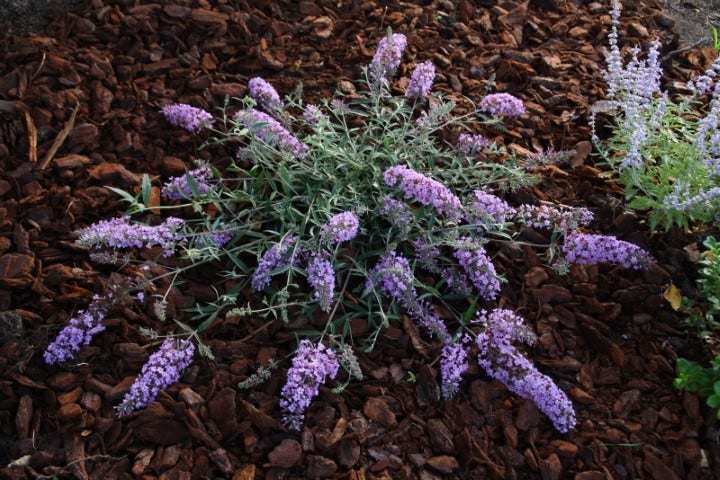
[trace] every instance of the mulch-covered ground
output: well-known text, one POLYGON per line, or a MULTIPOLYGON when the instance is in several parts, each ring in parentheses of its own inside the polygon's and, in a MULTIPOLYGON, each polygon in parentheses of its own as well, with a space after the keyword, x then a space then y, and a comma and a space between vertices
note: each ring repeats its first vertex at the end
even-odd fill
MULTIPOLYGON (((135 0, 95 0, 53 19, 42 33, 0 36, 0 465, 1 478, 80 478, 204 479, 307 478, 390 479, 418 478, 667 479, 720 477, 718 422, 700 398, 673 389, 676 357, 707 360, 707 351, 661 296, 671 281, 687 294, 693 291, 692 237, 679 232, 652 235, 640 216, 622 209, 622 191, 601 178, 590 149, 589 107, 603 96, 602 67, 610 18, 604 3, 558 0, 314 1, 180 0, 152 3, 135 0), (511 194, 510 201, 550 201, 591 208, 598 218, 591 227, 647 247, 659 262, 642 273, 607 266, 575 268, 564 278, 552 272, 530 249, 498 251, 495 260, 509 276, 499 302, 528 318, 540 339, 528 354, 572 398, 579 418, 576 429, 560 435, 532 403, 515 397, 476 366, 469 371, 456 400, 439 400, 436 345, 420 343, 408 325, 396 324, 386 330, 373 354, 360 356, 366 379, 351 384, 341 396, 323 387, 300 434, 288 432, 279 423, 278 396, 288 361, 262 386, 240 391, 235 386, 269 358, 287 358, 295 343, 279 321, 219 319, 204 335, 216 356, 214 363, 198 356, 180 383, 167 390, 147 409, 119 420, 113 411, 149 354, 135 327, 154 325, 153 317, 136 304, 112 313, 106 328, 70 365, 47 367, 41 354, 61 326, 109 281, 111 270, 91 263, 86 252, 73 244, 72 230, 118 214, 123 207, 105 186, 135 189, 146 172, 157 182, 181 173, 201 154, 220 164, 234 152, 197 152, 198 140, 169 127, 158 111, 165 102, 181 102, 218 112, 226 96, 243 97, 249 77, 262 76, 287 95, 302 81, 307 99, 327 97, 343 82, 355 81, 388 27, 409 37, 400 76, 407 76, 415 64, 430 58, 439 69, 435 88, 459 100, 482 98, 494 77, 493 90, 509 92, 525 100, 528 112, 499 137, 519 151, 576 150, 569 163, 544 169, 541 185, 511 194)), ((664 65, 672 90, 714 59, 709 50, 675 52, 673 22, 653 0, 625 1, 621 43, 643 45, 658 36, 666 45, 664 65)), ((199 272, 171 298, 178 310, 213 297, 211 272, 199 272)))

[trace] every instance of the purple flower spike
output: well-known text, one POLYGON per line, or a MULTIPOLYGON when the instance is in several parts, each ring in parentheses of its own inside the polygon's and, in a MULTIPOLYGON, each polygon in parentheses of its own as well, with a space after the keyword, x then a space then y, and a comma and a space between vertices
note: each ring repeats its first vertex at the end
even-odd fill
POLYGON ((370 76, 371 81, 376 84, 386 80, 400 65, 402 54, 407 44, 407 39, 405 35, 401 34, 392 34, 389 39, 385 37, 380 41, 369 68, 370 76))
POLYGON ((494 115, 510 117, 517 117, 526 113, 526 110, 521 100, 507 93, 497 93, 488 95, 482 99, 479 105, 481 109, 489 112, 494 115))
POLYGON ((195 347, 192 341, 167 338, 162 344, 159 350, 152 354, 147 363, 143 366, 140 374, 135 380, 129 391, 124 397, 122 402, 116 409, 118 417, 122 417, 137 409, 144 408, 154 400, 159 392, 179 381, 183 372, 191 363, 194 355, 195 347))
POLYGON ((204 195, 210 191, 212 187, 208 182, 212 177, 212 170, 207 166, 202 166, 190 171, 185 175, 174 177, 164 184, 162 191, 163 198, 170 200, 180 200, 192 198, 194 195, 188 183, 188 176, 192 177, 196 184, 197 190, 200 195, 204 195))
POLYGON ((315 344, 306 339, 300 342, 297 349, 290 368, 287 373, 287 380, 281 391, 280 406, 283 412, 282 421, 290 430, 298 431, 302 426, 307 408, 318 394, 320 385, 324 384, 327 378, 332 379, 337 375, 340 366, 335 353, 321 343, 315 344))
POLYGON ((273 271, 288 265, 294 264, 296 253, 289 250, 296 248, 297 238, 295 235, 289 235, 280 242, 276 244, 264 253, 252 275, 251 282, 251 288, 255 291, 261 291, 269 285, 273 271))
POLYGON ((417 66, 413 72, 407 88, 405 94, 408 99, 413 99, 427 96, 431 89, 435 76, 435 68, 432 62, 428 61, 416 65, 417 66))
POLYGON ((460 238, 458 241, 462 244, 453 254, 467 274, 470 281, 474 285, 481 297, 487 300, 492 300, 496 298, 500 289, 500 285, 494 265, 487 255, 483 247, 470 239, 464 238, 460 238))
POLYGON ((307 266, 307 276, 308 282, 314 289, 314 295, 323 311, 329 312, 334 297, 335 277, 335 273, 332 264, 326 255, 317 254, 312 256, 307 266))
POLYGON ((244 126, 249 128, 253 131, 257 138, 280 150, 288 153, 297 158, 302 158, 308 153, 309 147, 301 142, 276 120, 268 114, 255 109, 249 109, 238 112, 235 116, 235 120, 240 121, 244 126))
POLYGON ((475 190, 469 200, 466 210, 466 217, 468 221, 481 224, 492 223, 502 223, 506 221, 506 218, 513 215, 514 209, 506 202, 500 198, 490 193, 480 190, 475 190))
POLYGON ((321 233, 321 237, 324 242, 331 244, 335 244, 351 240, 357 235, 359 227, 359 219, 353 212, 343 212, 332 217, 322 228, 321 233))
POLYGON ((534 335, 521 318, 508 310, 498 309, 487 315, 481 314, 480 319, 487 329, 477 336, 478 354, 478 363, 491 376, 502 382, 515 394, 533 401, 538 408, 548 416, 558 431, 564 434, 576 425, 576 417, 572 403, 564 392, 555 384, 551 378, 541 373, 511 342, 516 341, 531 343, 536 339, 534 335))
POLYGON ((170 104, 163 107, 161 111, 165 117, 171 124, 185 129, 193 133, 197 133, 203 129, 211 127, 214 119, 210 113, 202 109, 185 104, 170 104))
POLYGON ((94 336, 96 334, 104 330, 105 326, 101 323, 107 313, 110 302, 106 299, 95 294, 91 303, 86 310, 79 311, 77 316, 73 318, 69 321, 68 325, 63 328, 52 343, 47 348, 44 354, 44 359, 47 364, 51 364, 58 363, 73 358, 75 354, 81 347, 89 344, 94 336))
POLYGON ((168 256, 172 254, 176 246, 184 241, 183 236, 177 232, 184 224, 184 220, 169 216, 164 223, 156 226, 149 226, 141 224, 130 224, 130 217, 119 217, 108 220, 103 220, 77 231, 78 237, 77 244, 96 248, 107 247, 115 249, 124 248, 150 248, 154 246, 161 246, 164 251, 164 255, 168 256))
POLYGON ((446 339, 441 352, 440 363, 440 367, 442 383, 441 391, 444 399, 448 400, 455 396, 459 388, 461 378, 469 366, 467 362, 468 348, 467 344, 469 340, 466 336, 454 341, 446 339))
POLYGON ((457 150, 466 155, 470 156, 483 151, 490 146, 491 146, 493 142, 485 136, 478 134, 460 134, 457 141, 456 146, 457 150))
POLYGON ((654 260, 649 253, 634 244, 620 240, 612 236, 587 234, 572 232, 566 236, 562 248, 565 258, 569 263, 582 265, 606 262, 617 264, 627 268, 638 270, 649 266, 654 260))
POLYGON ((272 85, 260 77, 254 77, 248 83, 249 95, 256 101, 259 106, 269 112, 281 110, 285 107, 278 93, 272 85))
POLYGON ((387 169, 384 173, 384 179, 387 185, 392 186, 397 185, 404 193, 406 198, 413 199, 424 205, 431 205, 440 213, 445 215, 450 219, 456 219, 459 217, 462 205, 459 199, 446 187, 439 182, 404 166, 394 166, 387 169))

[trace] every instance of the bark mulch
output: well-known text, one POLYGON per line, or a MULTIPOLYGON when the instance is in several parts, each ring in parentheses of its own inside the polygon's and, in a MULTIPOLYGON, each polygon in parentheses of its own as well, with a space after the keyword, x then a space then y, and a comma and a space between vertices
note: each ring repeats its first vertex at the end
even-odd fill
MULTIPOLYGON (((622 209, 622 191, 602 179, 590 153, 589 107, 603 96, 602 67, 610 18, 604 3, 559 0, 491 1, 319 1, 176 0, 154 3, 126 0, 92 0, 54 18, 40 33, 0 37, 0 478, 167 479, 343 478, 356 480, 420 478, 667 479, 720 477, 718 422, 700 398, 672 388, 677 357, 707 360, 705 348, 660 295, 672 281, 684 292, 693 291, 692 236, 677 232, 650 234, 642 216, 622 209), (183 102, 217 112, 226 96, 243 97, 248 79, 260 74, 286 95, 301 81, 309 98, 325 97, 356 79, 388 27, 409 35, 401 77, 422 60, 432 59, 439 71, 436 88, 465 105, 465 97, 478 100, 490 87, 522 97, 530 112, 497 136, 521 152, 550 148, 576 151, 568 164, 545 168, 541 185, 514 193, 514 201, 546 200, 593 209, 597 230, 646 246, 659 262, 642 273, 604 266, 574 269, 564 278, 547 269, 532 251, 500 250, 496 259, 509 276, 500 303, 521 313, 538 333, 539 341, 529 352, 536 364, 570 394, 578 412, 578 428, 562 436, 532 404, 513 395, 475 366, 467 373, 459 397, 446 403, 438 398, 437 346, 422 343, 405 324, 390 325, 373 353, 360 357, 367 379, 351 384, 341 396, 323 387, 300 434, 289 433, 278 424, 278 397, 288 362, 266 383, 245 392, 235 386, 268 358, 286 358, 295 345, 280 323, 218 321, 206 334, 217 361, 198 357, 180 382, 166 391, 149 408, 119 420, 112 411, 149 355, 136 328, 157 322, 138 305, 116 311, 106 321, 108 328, 67 367, 45 366, 41 354, 61 326, 107 282, 112 271, 93 263, 73 242, 72 231, 123 210, 115 195, 103 187, 137 188, 144 172, 157 182, 182 173, 198 155, 196 139, 169 128, 158 110, 166 101, 183 102)), ((673 22, 654 0, 624 2, 622 43, 643 45, 657 37, 663 41, 668 88, 676 89, 713 59, 712 51, 675 51, 673 22)), ((212 297, 207 276, 196 276, 171 298, 178 309, 212 297)), ((234 153, 217 150, 214 162, 234 153)))

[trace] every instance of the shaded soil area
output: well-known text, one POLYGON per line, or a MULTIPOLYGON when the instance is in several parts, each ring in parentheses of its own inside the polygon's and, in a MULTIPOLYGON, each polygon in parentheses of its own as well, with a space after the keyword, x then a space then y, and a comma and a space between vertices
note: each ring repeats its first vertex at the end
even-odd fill
MULTIPOLYGON (((642 216, 622 209, 622 191, 603 180, 591 154, 587 121, 591 105, 603 97, 602 66, 610 17, 601 3, 553 0, 384 2, 380 1, 182 1, 150 3, 127 0, 93 0, 53 19, 42 32, 27 35, 3 34, 0 43, 0 478, 248 479, 301 478, 391 479, 418 478, 668 479, 720 477, 718 422, 699 398, 672 388, 677 357, 707 361, 707 350, 660 295, 671 282, 690 295, 694 289, 694 266, 689 253, 699 237, 677 232, 650 233, 642 216), (575 150, 568 164, 544 168, 541 184, 507 196, 512 203, 548 201, 591 208, 597 217, 592 229, 637 243, 652 252, 659 262, 644 273, 603 266, 573 268, 567 276, 558 276, 530 249, 499 249, 494 259, 508 277, 499 303, 527 317, 540 340, 528 353, 571 397, 579 415, 577 428, 561 436, 531 402, 519 399, 475 365, 468 371, 457 399, 440 401, 437 368, 438 345, 423 341, 407 322, 387 327, 374 352, 360 357, 366 380, 351 384, 340 396, 323 387, 298 435, 278 424, 278 397, 289 361, 268 382, 246 391, 235 387, 269 358, 287 358, 296 344, 281 320, 221 318, 203 335, 217 357, 214 362, 198 357, 181 380, 144 410, 119 420, 113 411, 155 346, 138 334, 138 326, 158 326, 154 315, 136 303, 109 315, 103 332, 69 365, 48 368, 41 352, 67 320, 111 279, 111 272, 93 263, 73 241, 73 230, 119 213, 123 207, 106 185, 137 190, 144 172, 158 185, 169 176, 179 175, 199 157, 220 165, 235 153, 219 147, 198 152, 199 140, 170 128, 158 111, 166 103, 184 102, 218 113, 227 98, 244 96, 248 79, 260 74, 286 95, 301 81, 308 100, 326 97, 358 77, 388 27, 409 37, 400 77, 407 79, 414 65, 430 58, 439 69, 435 88, 467 107, 466 97, 478 101, 490 86, 523 98, 529 114, 510 123, 507 132, 488 132, 518 151, 575 150)), ((672 50, 675 23, 654 0, 626 2, 620 43, 627 46, 659 39, 672 50)), ((668 89, 676 89, 715 59, 712 50, 695 49, 670 56, 665 63, 668 89)), ((176 311, 214 298, 212 271, 199 272, 169 298, 176 311)))

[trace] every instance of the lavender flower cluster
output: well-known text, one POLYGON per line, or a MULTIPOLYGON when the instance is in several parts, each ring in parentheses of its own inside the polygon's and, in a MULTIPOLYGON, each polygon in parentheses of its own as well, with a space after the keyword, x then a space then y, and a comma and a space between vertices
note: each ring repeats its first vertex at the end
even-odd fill
POLYGON ((489 112, 493 115, 509 117, 518 117, 524 115, 526 112, 525 106, 521 100, 508 93, 498 93, 485 96, 479 103, 479 108, 489 112))
POLYGON ((612 236, 588 234, 572 232, 566 235, 564 243, 561 249, 567 261, 572 264, 586 265, 607 262, 638 270, 647 267, 654 261, 650 254, 636 245, 616 238, 612 236))
POLYGON ((307 266, 307 277, 308 281, 314 290, 314 295, 323 311, 329 312, 334 297, 335 273, 332 264, 326 255, 318 254, 314 254, 311 258, 307 266))
POLYGON ((401 34, 393 34, 380 40, 377 48, 369 67, 369 71, 370 79, 375 86, 387 80, 395 71, 400 66, 402 54, 407 45, 407 39, 405 35, 401 34))
POLYGON ((303 118, 308 124, 313 125, 318 125, 322 119, 326 121, 327 117, 317 105, 309 104, 304 107, 303 113, 303 118))
POLYGON ((212 171, 208 166, 204 165, 185 173, 185 175, 172 178, 162 186, 162 197, 168 200, 180 200, 193 198, 194 194, 189 182, 189 176, 195 184, 198 194, 205 195, 212 189, 212 185, 208 182, 213 176, 212 171))
POLYGON ((169 217, 161 225, 151 226, 140 224, 130 224, 130 217, 119 217, 108 220, 102 220, 90 226, 81 229, 76 232, 78 236, 77 245, 99 248, 106 247, 115 249, 130 248, 150 248, 158 245, 163 248, 165 256, 171 256, 176 246, 184 241, 184 237, 178 232, 185 223, 181 218, 169 217))
POLYGON ((448 336, 447 328, 442 320, 432 311, 432 307, 426 302, 419 299, 413 285, 414 277, 409 262, 405 257, 398 255, 394 252, 385 252, 368 274, 367 290, 378 288, 381 294, 394 300, 407 311, 410 316, 434 336, 443 339, 448 336))
POLYGON ((347 211, 335 215, 322 227, 320 235, 322 241, 329 244, 335 244, 351 240, 357 235, 359 227, 359 219, 355 213, 347 211))
POLYGON ((140 374, 135 380, 129 391, 124 397, 121 404, 116 407, 117 417, 122 417, 137 409, 144 408, 154 400, 159 392, 179 381, 183 371, 191 364, 195 351, 195 347, 191 340, 167 338, 162 344, 159 350, 152 354, 147 363, 143 366, 140 374))
POLYGON ((404 194, 406 198, 415 200, 424 205, 431 205, 440 213, 445 215, 449 219, 455 219, 459 218, 462 205, 458 197, 453 194, 450 190, 439 182, 415 171, 405 166, 394 166, 387 169, 384 173, 384 180, 387 185, 392 186, 398 185, 398 187, 404 194))
POLYGON ((318 395, 320 385, 324 384, 327 378, 332 379, 337 375, 340 366, 335 353, 321 343, 314 344, 305 338, 298 345, 291 367, 288 371, 286 383, 281 390, 280 406, 283 412, 283 422, 289 429, 299 431, 302 425, 306 411, 313 399, 318 395))
POLYGON ((495 195, 482 190, 475 190, 472 194, 467 203, 465 210, 466 219, 472 223, 478 223, 482 225, 490 223, 504 223, 506 219, 514 216, 515 210, 506 202, 495 195))
POLYGON ((102 322, 106 315, 114 297, 114 293, 110 292, 105 296, 94 295, 88 309, 79 311, 60 332, 54 341, 49 345, 44 353, 44 359, 47 364, 52 364, 71 359, 81 347, 90 344, 94 335, 106 329, 102 322))
POLYGON ((254 291, 258 291, 262 290, 269 285, 274 271, 295 263, 296 253, 295 249, 298 240, 296 236, 292 235, 288 235, 278 243, 274 245, 263 254, 258 264, 251 277, 251 287, 254 291))
POLYGON ((492 145, 493 141, 480 134, 470 134, 464 133, 459 135, 455 146, 458 151, 469 156, 483 151, 487 148, 492 145))
POLYGON ((208 111, 185 104, 170 104, 163 107, 161 111, 165 117, 171 124, 185 129, 193 133, 199 133, 202 129, 211 127, 214 121, 212 116, 208 111))
POLYGON ((382 203, 378 213, 389 222, 398 229, 400 237, 405 237, 410 231, 414 218, 409 206, 405 203, 386 196, 382 199, 382 203))
POLYGON ((478 317, 486 326, 485 331, 479 334, 476 339, 479 350, 478 363, 488 374, 504 383, 510 390, 521 397, 531 399, 550 419, 557 430, 565 434, 576 425, 575 412, 571 402, 565 393, 547 376, 538 371, 535 366, 512 345, 513 340, 532 344, 534 336, 522 319, 509 310, 497 309, 488 315, 482 314, 478 317))
POLYGON ((456 249, 453 254, 482 298, 486 300, 494 300, 499 292, 500 285, 494 265, 487 255, 486 251, 481 245, 469 238, 461 238, 457 240, 459 245, 456 249))
POLYGON ((466 335, 454 340, 446 339, 443 345, 440 356, 441 388, 442 395, 444 399, 449 400, 457 394, 461 380, 462 375, 466 372, 469 367, 467 360, 468 352, 467 344, 470 340, 466 335))
POLYGON ((427 96, 431 90, 435 75, 435 68, 432 62, 427 61, 417 65, 412 74, 405 93, 406 97, 410 99, 415 99, 427 96))
POLYGON ((522 221, 529 227, 541 229, 553 229, 565 232, 587 225, 594 219, 593 213, 584 207, 576 208, 559 207, 543 205, 537 206, 524 204, 515 209, 515 214, 516 218, 522 221))
POLYGON ((256 109, 248 109, 237 112, 234 118, 246 127, 252 130, 257 138, 276 148, 297 158, 303 158, 309 151, 309 147, 301 142, 276 120, 269 115, 256 109))
POLYGON ((269 112, 273 112, 281 110, 284 108, 284 104, 275 88, 270 83, 259 77, 255 77, 248 81, 248 92, 251 98, 253 98, 259 106, 269 112))

